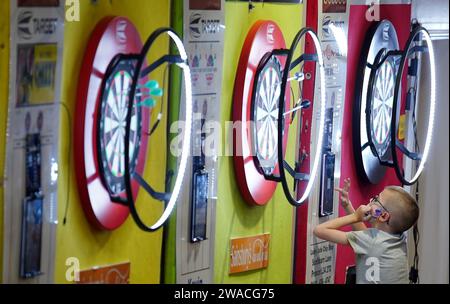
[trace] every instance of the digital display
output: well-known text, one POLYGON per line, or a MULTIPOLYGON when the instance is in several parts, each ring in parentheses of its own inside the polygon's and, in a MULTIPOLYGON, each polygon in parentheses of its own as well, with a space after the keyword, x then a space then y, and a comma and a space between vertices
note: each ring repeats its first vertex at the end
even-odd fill
POLYGON ((42 223, 43 199, 39 197, 34 198, 28 197, 24 200, 23 207, 22 223, 21 246, 21 252, 20 275, 23 278, 32 278, 41 275, 41 255, 42 233, 42 223))
POLYGON ((28 134, 26 140, 26 177, 26 196, 32 196, 41 191, 41 140, 39 134, 28 134))
POLYGON ((203 172, 194 173, 192 196, 191 213, 191 242, 198 242, 206 240, 207 215, 208 199, 208 174, 203 172))
POLYGON ((321 194, 320 205, 320 209, 319 211, 320 217, 328 216, 333 214, 334 179, 335 155, 330 152, 328 152, 323 156, 322 167, 321 194))

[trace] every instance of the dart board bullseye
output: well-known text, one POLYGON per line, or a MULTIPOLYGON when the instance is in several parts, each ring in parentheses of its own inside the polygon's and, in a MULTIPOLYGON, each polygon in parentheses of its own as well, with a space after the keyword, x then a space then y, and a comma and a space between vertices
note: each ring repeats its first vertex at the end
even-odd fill
MULTIPOLYGON (((133 56, 124 54, 139 54, 143 46, 140 36, 136 28, 128 19, 121 17, 106 17, 97 24, 90 38, 84 57, 78 85, 76 110, 77 118, 74 122, 74 155, 76 164, 76 173, 80 199, 86 215, 91 224, 99 229, 114 230, 124 223, 130 213, 128 206, 113 201, 112 197, 122 198, 126 196, 125 191, 124 179, 125 171, 124 158, 125 144, 124 139, 126 118, 128 109, 127 105, 131 102, 139 102, 139 100, 130 101, 129 93, 137 60, 133 56)), ((142 174, 144 169, 148 138, 140 135, 146 132, 143 128, 148 128, 150 117, 150 109, 146 107, 133 107, 132 132, 130 139, 130 163, 132 170, 142 174)), ((138 183, 133 182, 134 192, 137 196, 138 183)))

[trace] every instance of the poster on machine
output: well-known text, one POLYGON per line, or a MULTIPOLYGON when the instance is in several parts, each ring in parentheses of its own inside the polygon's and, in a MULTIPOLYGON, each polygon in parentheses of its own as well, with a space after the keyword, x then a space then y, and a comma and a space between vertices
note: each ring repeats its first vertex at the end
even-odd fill
POLYGON ((219 126, 220 118, 220 103, 222 82, 225 18, 225 0, 210 0, 206 1, 190 0, 185 0, 183 12, 184 24, 184 41, 189 58, 192 79, 193 99, 193 129, 192 164, 188 164, 190 181, 186 183, 180 199, 185 204, 180 204, 177 213, 177 249, 177 279, 177 283, 212 283, 213 273, 215 210, 217 191, 218 149, 218 141, 211 140, 211 136, 217 133, 215 128, 219 126))
POLYGON ((56 0, 11 0, 11 17, 10 82, 9 96, 5 180, 5 234, 11 237, 5 239, 5 248, 11 248, 5 252, 4 266, 5 282, 17 283, 23 280, 34 280, 39 283, 52 283, 55 226, 57 222, 57 200, 59 117, 61 104, 60 97, 65 12, 64 1, 56 0))
MULTIPOLYGON (((308 217, 308 231, 312 231, 315 226, 330 219, 337 217, 339 212, 339 197, 333 194, 334 188, 339 186, 341 162, 341 131, 343 126, 347 63, 347 42, 350 1, 318 1, 318 35, 321 40, 325 69, 325 87, 327 100, 325 121, 326 125, 326 132, 324 138, 324 147, 321 168, 320 187, 317 187, 315 195, 311 196, 308 217)), ((336 245, 318 238, 311 233, 307 237, 306 260, 306 282, 314 284, 334 284, 335 277, 336 245)), ((319 84, 316 82, 315 96, 319 96, 319 84)))

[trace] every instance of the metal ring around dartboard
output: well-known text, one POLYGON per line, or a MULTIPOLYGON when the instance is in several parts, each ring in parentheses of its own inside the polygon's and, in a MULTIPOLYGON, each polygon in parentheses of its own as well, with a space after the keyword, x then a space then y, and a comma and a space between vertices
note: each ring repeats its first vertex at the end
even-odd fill
MULTIPOLYGON (((237 183, 243 198, 250 205, 262 206, 267 204, 274 194, 277 185, 275 181, 265 179, 264 172, 278 175, 278 165, 274 161, 273 151, 278 143, 272 142, 270 146, 262 144, 261 149, 255 148, 253 138, 254 126, 258 124, 271 124, 271 133, 274 129, 272 115, 264 115, 268 111, 276 113, 278 104, 277 99, 274 95, 264 102, 269 103, 266 108, 258 107, 261 103, 262 94, 269 90, 268 86, 261 85, 265 77, 281 77, 280 73, 286 60, 285 56, 278 56, 267 61, 263 59, 274 50, 286 48, 284 37, 278 25, 272 21, 259 20, 255 23, 249 31, 243 45, 236 74, 233 97, 233 119, 235 130, 233 134, 233 161, 237 183), (265 163, 265 169, 261 170, 259 166, 259 158, 265 163), (265 68, 263 64, 270 61, 270 67, 265 68)), ((290 92, 286 89, 286 106, 289 107, 290 92)), ((287 141, 287 126, 286 131, 283 135, 283 140, 287 141)), ((261 143, 266 139, 260 134, 261 143)), ((272 138, 279 135, 272 133, 272 138)))
MULTIPOLYGON (((313 161, 312 169, 309 174, 297 171, 296 164, 288 164, 284 159, 284 152, 286 143, 282 143, 280 140, 282 137, 284 118, 286 113, 285 100, 286 96, 283 94, 279 101, 278 126, 278 136, 279 140, 278 151, 278 161, 284 165, 280 165, 280 178, 286 198, 293 206, 297 207, 304 203, 308 197, 315 181, 322 156, 322 148, 325 129, 325 119, 326 101, 325 78, 323 54, 319 39, 314 31, 310 28, 303 28, 297 34, 292 44, 287 58, 282 80, 281 87, 282 92, 286 90, 290 76, 290 71, 302 62, 307 61, 317 62, 319 68, 320 78, 320 110, 318 128, 317 144, 315 148, 315 154, 313 161), (299 57, 294 59, 294 54, 301 40, 308 33, 312 40, 316 50, 316 54, 303 54, 299 57), (286 170, 293 178, 295 183, 307 180, 307 184, 302 193, 297 192, 294 197, 291 192, 286 177, 286 170)), ((301 137, 301 130, 298 130, 298 137, 301 137)), ((296 142, 300 142, 300 138, 296 138, 296 142)), ((301 106, 296 110, 301 110, 301 106)))
POLYGON ((183 70, 184 79, 185 113, 185 117, 182 137, 182 148, 178 171, 175 180, 173 189, 171 193, 158 193, 147 183, 142 176, 137 173, 132 171, 130 157, 130 139, 132 136, 133 103, 129 103, 126 120, 125 137, 125 180, 127 203, 132 216, 136 223, 142 230, 150 232, 155 231, 162 227, 169 217, 173 210, 180 193, 185 174, 190 151, 192 123, 192 87, 190 71, 188 64, 188 58, 182 41, 176 33, 171 28, 160 28, 152 33, 146 42, 139 57, 136 67, 133 81, 130 92, 130 100, 134 100, 137 93, 138 84, 141 83, 141 79, 148 76, 151 72, 160 66, 165 63, 175 64, 183 70), (135 181, 154 198, 165 203, 165 208, 162 214, 153 225, 147 225, 140 216, 135 206, 135 195, 132 186, 135 181), (163 34, 167 34, 173 42, 178 50, 179 55, 165 55, 149 65, 145 64, 147 55, 157 38, 163 34))
POLYGON ((396 30, 390 21, 384 20, 375 24, 367 33, 362 49, 358 71, 359 76, 356 81, 355 100, 353 112, 353 146, 357 171, 359 176, 365 181, 374 184, 379 183, 385 175, 387 167, 392 166, 391 145, 391 123, 393 112, 393 98, 400 56, 398 40, 396 30))
MULTIPOLYGON (((399 71, 396 80, 392 123, 391 136, 391 140, 396 143, 392 148, 393 162, 395 171, 398 178, 404 185, 412 185, 417 181, 423 171, 430 152, 435 117, 436 105, 436 77, 435 56, 431 38, 427 30, 421 26, 417 26, 412 32, 406 44, 401 61, 399 71), (423 153, 419 151, 413 152, 403 145, 397 138, 399 127, 399 121, 393 119, 399 115, 395 112, 400 108, 400 104, 402 100, 400 93, 401 84, 403 79, 404 71, 409 68, 408 61, 409 56, 413 53, 420 53, 428 53, 430 64, 430 97, 429 101, 430 105, 428 124, 425 143, 423 153), (403 165, 397 154, 398 150, 403 156, 415 161, 419 161, 418 168, 411 180, 406 178, 402 169, 403 165), (418 37, 419 39, 422 34, 427 45, 425 49, 423 46, 416 46, 415 42, 418 37)), ((417 98, 416 93, 413 97, 417 98)))
MULTIPOLYGON (((142 48, 142 42, 136 28, 128 19, 120 17, 107 17, 100 21, 90 37, 83 61, 78 85, 76 110, 77 118, 74 122, 74 149, 75 167, 80 198, 84 212, 91 223, 99 229, 112 230, 118 228, 127 218, 129 214, 129 207, 116 203, 112 200, 109 192, 115 188, 114 192, 119 196, 124 196, 124 188, 119 185, 122 178, 123 169, 108 167, 108 163, 103 163, 100 142, 107 143, 98 137, 99 119, 102 106, 102 88, 107 86, 111 88, 114 77, 131 71, 131 61, 116 61, 114 69, 110 63, 121 54, 138 54, 142 48), (109 171, 108 177, 104 176, 106 167, 109 171), (112 180, 116 182, 116 189, 112 180)), ((144 152, 148 143, 144 140, 137 143, 139 152, 133 153, 134 167, 137 172, 142 172, 144 167, 144 152)), ((142 125, 146 125, 149 118, 149 111, 144 111, 139 114, 142 125)), ((120 93, 108 100, 110 105, 114 107, 113 102, 117 102, 124 95, 120 93)), ((123 164, 119 154, 113 152, 108 155, 123 164)), ((103 125, 103 129, 111 127, 103 125)), ((123 76, 128 80, 128 76, 123 76)), ((136 187, 135 182, 132 187, 136 187)))

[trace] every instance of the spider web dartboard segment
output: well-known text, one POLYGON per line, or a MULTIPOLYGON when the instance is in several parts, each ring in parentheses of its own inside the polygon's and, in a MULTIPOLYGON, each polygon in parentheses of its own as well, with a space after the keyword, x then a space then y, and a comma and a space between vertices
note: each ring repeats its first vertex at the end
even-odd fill
POLYGON ((389 147, 391 140, 390 134, 393 106, 394 93, 396 77, 396 69, 394 60, 390 57, 383 63, 376 73, 372 99, 371 102, 371 115, 370 119, 371 125, 370 129, 373 142, 379 156, 383 159, 389 147))
POLYGON ((281 65, 278 59, 273 55, 259 75, 257 82, 256 96, 255 100, 254 109, 255 128, 254 129, 254 150, 258 159, 260 167, 266 175, 271 175, 274 171, 277 165, 278 133, 279 100, 281 91, 281 65))
MULTIPOLYGON (((132 84, 134 71, 134 64, 130 61, 121 61, 113 71, 107 80, 101 102, 101 107, 99 121, 99 129, 100 165, 103 169, 103 178, 105 185, 112 196, 119 196, 125 189, 124 179, 125 169, 125 159, 124 155, 125 145, 125 130, 129 99, 129 92, 132 84)), ((141 128, 141 109, 138 107, 133 107, 130 142, 130 169, 134 172, 136 165, 139 151, 141 128)))

